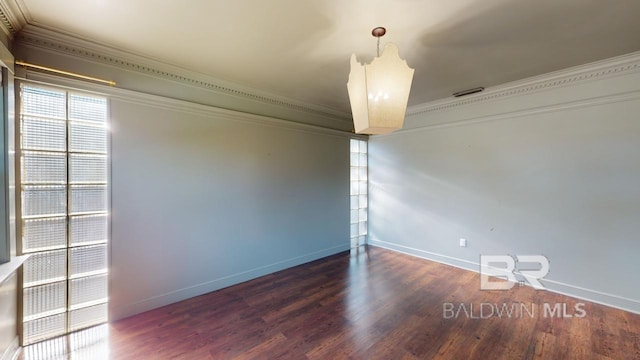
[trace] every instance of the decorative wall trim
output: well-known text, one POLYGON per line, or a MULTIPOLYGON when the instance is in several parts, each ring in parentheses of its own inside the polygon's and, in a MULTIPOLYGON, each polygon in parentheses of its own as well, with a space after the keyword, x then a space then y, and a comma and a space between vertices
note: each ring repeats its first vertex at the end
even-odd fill
POLYGON ((413 132, 427 131, 458 126, 508 119, 511 119, 538 114, 549 113, 566 110, 575 109, 627 101, 632 101, 640 99, 640 91, 631 91, 613 95, 609 95, 551 105, 534 107, 528 109, 483 116, 474 117, 460 120, 435 124, 431 124, 400 130, 384 136, 389 137, 396 136, 413 132))
POLYGON ((446 98, 407 108, 407 116, 445 110, 466 105, 489 101, 515 96, 524 95, 555 88, 578 84, 610 77, 619 76, 635 72, 640 72, 640 51, 633 53, 574 67, 546 74, 504 84, 489 88, 480 93, 461 98, 446 98))
POLYGON ((35 47, 107 65, 126 70, 140 73, 154 77, 229 95, 245 98, 250 100, 301 112, 316 115, 346 122, 351 122, 350 114, 318 105, 311 104, 231 83, 203 74, 185 69, 112 47, 96 43, 70 35, 29 24, 15 38, 16 43, 29 47, 35 47))
MULTIPOLYGON (((640 314, 640 300, 632 299, 568 284, 554 280, 540 279, 547 291, 588 301, 634 313, 640 314)), ((461 269, 478 273, 479 263, 453 257, 438 254, 414 248, 370 238, 368 244, 412 256, 456 267, 461 269)))
POLYGON ((11 39, 17 31, 16 30, 11 23, 8 18, 8 17, 2 7, 0 5, 0 29, 11 39))
POLYGON ((263 126, 275 127, 292 130, 339 137, 367 139, 367 136, 329 128, 270 117, 231 110, 176 99, 97 84, 91 84, 83 81, 65 78, 35 71, 27 71, 24 78, 17 77, 18 79, 48 85, 54 85, 76 90, 82 90, 92 92, 125 102, 173 111, 214 118, 220 120, 250 123, 263 126))
POLYGON ((18 3, 19 0, 0 0, 0 27, 11 40, 27 23, 27 17, 22 9, 23 4, 18 3))
POLYGON ((129 316, 207 293, 237 284, 279 271, 339 253, 340 252, 349 250, 349 244, 347 244, 332 247, 278 262, 220 278, 167 293, 159 295, 130 304, 121 305, 110 309, 110 321, 114 321, 129 316))

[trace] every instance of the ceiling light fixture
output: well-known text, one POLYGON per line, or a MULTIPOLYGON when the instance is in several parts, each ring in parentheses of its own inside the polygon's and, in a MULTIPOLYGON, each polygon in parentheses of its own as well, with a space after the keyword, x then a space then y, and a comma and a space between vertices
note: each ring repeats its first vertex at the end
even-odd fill
POLYGON ((347 86, 352 110, 355 132, 359 134, 386 134, 402 128, 405 116, 408 98, 413 77, 414 69, 408 67, 406 61, 400 58, 397 46, 391 43, 385 45, 382 55, 380 55, 380 37, 386 34, 386 29, 382 27, 377 27, 372 30, 372 35, 377 38, 377 57, 369 64, 360 64, 353 53, 351 57, 351 69, 347 86))

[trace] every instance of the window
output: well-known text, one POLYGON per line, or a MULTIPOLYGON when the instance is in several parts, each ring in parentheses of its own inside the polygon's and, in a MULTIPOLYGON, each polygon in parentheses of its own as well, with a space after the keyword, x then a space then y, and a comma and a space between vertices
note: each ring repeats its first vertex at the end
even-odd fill
POLYGON ((368 201, 367 194, 368 180, 367 182, 368 168, 367 143, 365 140, 351 139, 350 148, 350 202, 351 206, 350 211, 351 226, 350 224, 351 248, 364 245, 366 243, 367 229, 367 211, 368 201))
POLYGON ((20 169, 19 176, 20 192, 18 207, 21 217, 18 237, 20 252, 32 254, 23 267, 23 345, 29 344, 102 323, 107 321, 108 265, 107 261, 108 213, 107 100, 103 97, 72 92, 60 89, 23 84, 20 90, 20 114, 19 133, 20 169))

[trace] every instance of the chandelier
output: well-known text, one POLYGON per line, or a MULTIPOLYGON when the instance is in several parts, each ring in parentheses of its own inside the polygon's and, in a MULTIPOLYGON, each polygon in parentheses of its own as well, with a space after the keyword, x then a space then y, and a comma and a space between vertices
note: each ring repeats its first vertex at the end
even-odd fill
POLYGON ((382 27, 377 27, 372 30, 372 35, 377 38, 377 57, 369 64, 362 64, 357 61, 355 53, 351 57, 351 69, 347 86, 350 100, 355 131, 359 134, 386 134, 402 128, 405 116, 408 98, 413 77, 414 69, 409 68, 405 60, 400 59, 397 46, 391 43, 386 44, 381 55, 380 50, 380 38, 386 33, 386 29, 382 27))

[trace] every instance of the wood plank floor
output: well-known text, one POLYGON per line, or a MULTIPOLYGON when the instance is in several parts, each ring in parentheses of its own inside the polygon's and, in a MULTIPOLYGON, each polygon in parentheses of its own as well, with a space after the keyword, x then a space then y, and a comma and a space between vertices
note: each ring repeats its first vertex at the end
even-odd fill
POLYGON ((640 315, 622 311, 545 291, 537 291, 529 287, 516 287, 507 291, 479 291, 479 274, 373 247, 369 247, 358 252, 343 253, 128 318, 108 325, 108 343, 99 354, 111 359, 452 359, 640 359, 640 315), (585 316, 568 318, 544 316, 544 304, 567 304, 567 316, 582 314, 573 307, 584 302, 585 316), (490 304, 504 304, 514 310, 509 318, 504 311, 499 318, 490 304), (445 306, 454 306, 447 314, 445 306))

